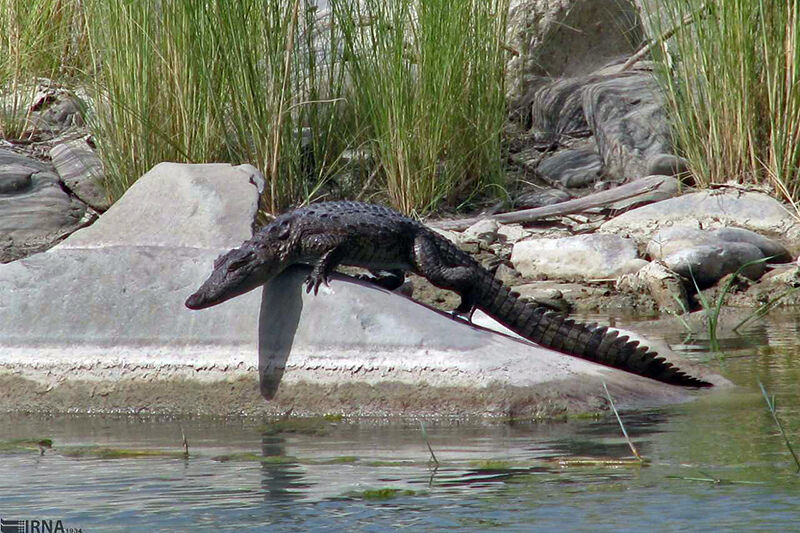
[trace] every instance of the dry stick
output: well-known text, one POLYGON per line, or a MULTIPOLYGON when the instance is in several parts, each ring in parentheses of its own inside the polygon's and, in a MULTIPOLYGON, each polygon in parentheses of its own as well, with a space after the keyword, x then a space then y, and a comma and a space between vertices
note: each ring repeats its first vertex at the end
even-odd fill
POLYGON ((666 31, 656 38, 652 39, 648 42, 628 59, 621 68, 621 71, 627 71, 636 63, 646 56, 658 43, 665 41, 672 37, 680 28, 694 22, 696 16, 704 13, 707 9, 707 4, 702 4, 697 10, 685 15, 681 22, 666 31))
POLYGON ((279 101, 278 103, 279 107, 274 128, 273 151, 269 171, 271 201, 271 210, 274 212, 277 208, 275 201, 275 189, 277 180, 278 162, 278 155, 280 147, 281 131, 284 116, 283 109, 286 97, 293 46, 294 46, 294 33, 299 7, 299 0, 295 0, 293 7, 293 12, 291 21, 286 40, 283 78, 279 101))
POLYGON ((435 455, 429 442, 425 428, 423 422, 419 421, 423 437, 430 453, 433 461, 434 461, 438 468, 439 462, 435 455))
POLYGON ((800 473, 800 460, 795 452, 781 423, 777 417, 775 409, 775 402, 774 395, 770 401, 770 399, 765 388, 762 383, 758 381, 759 386, 767 404, 770 412, 783 438, 785 443, 793 458, 797 467, 797 472, 800 473))
POLYGON ((644 460, 641 456, 629 437, 621 419, 615 407, 612 399, 605 382, 602 383, 602 384, 610 404, 610 406, 616 417, 621 429, 624 436, 631 450, 634 455, 640 462, 644 462, 644 460))
POLYGON ((189 448, 185 433, 183 428, 181 424, 179 424, 180 432, 181 430, 182 440, 182 444, 184 451, 184 457, 187 458, 189 457, 189 448))
POLYGON ((648 176, 612 189, 598 192, 588 196, 563 202, 557 204, 486 217, 482 216, 463 219, 440 221, 428 223, 429 226, 439 229, 461 231, 478 222, 485 219, 492 219, 502 223, 511 223, 530 222, 538 219, 575 213, 629 199, 668 187, 673 178, 662 176, 648 176))

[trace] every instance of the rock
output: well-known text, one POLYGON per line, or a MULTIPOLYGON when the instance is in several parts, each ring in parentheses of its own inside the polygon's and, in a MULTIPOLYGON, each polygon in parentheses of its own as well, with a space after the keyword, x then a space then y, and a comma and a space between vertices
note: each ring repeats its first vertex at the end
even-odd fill
POLYGON ((257 198, 249 164, 239 167, 226 164, 188 164, 160 163, 134 183, 124 195, 126 202, 119 200, 93 225, 73 234, 58 247, 62 250, 121 246, 119 245, 169 248, 190 248, 210 250, 220 250, 239 245, 251 235, 255 214, 257 198), (245 217, 246 230, 242 229, 245 217))
POLYGON ((527 237, 531 234, 519 224, 500 224, 497 231, 498 237, 501 242, 512 244, 527 237))
POLYGON ((603 162, 593 142, 581 148, 560 150, 542 160, 536 168, 537 175, 547 182, 570 188, 584 188, 593 184, 600 179, 603 167, 603 162))
POLYGON ((637 257, 636 247, 633 241, 615 236, 600 234, 591 234, 552 239, 542 239, 522 241, 515 244, 512 253, 511 260, 515 268, 525 277, 543 277, 574 280, 581 279, 614 278, 624 273, 619 266, 637 257))
MULTIPOLYGON (((365 285, 333 279, 330 289, 315 297, 306 294, 301 285, 308 269, 293 269, 265 288, 260 321, 260 365, 264 395, 276 401, 289 397, 304 411, 309 401, 295 393, 302 386, 329 390, 326 402, 348 402, 342 408, 359 413, 454 415, 482 414, 491 416, 513 407, 516 416, 524 416, 543 409, 548 401, 558 403, 558 410, 570 412, 577 406, 591 404, 601 396, 602 386, 587 395, 588 390, 607 375, 619 389, 618 373, 614 370, 490 333, 453 319, 447 314, 422 309, 415 303, 365 285), (426 398, 409 399, 408 388, 426 385, 426 398), (552 395, 552 390, 570 390, 570 402, 552 395), (352 391, 356 385, 368 386, 368 397, 354 395, 352 391), (402 384, 398 391, 391 383, 402 384)), ((477 312, 474 319, 485 326, 503 330, 502 326, 477 312)), ((644 401, 652 401, 653 394, 642 391, 644 401)), ((632 393, 623 390, 621 398, 630 399, 632 393)))
POLYGON ((461 234, 460 240, 463 242, 477 242, 485 245, 489 245, 497 241, 498 235, 499 223, 491 218, 479 221, 468 228, 461 234))
POLYGON ((16 153, 10 150, 0 147, 0 167, 5 167, 15 165, 22 166, 37 171, 52 171, 52 166, 46 164, 40 161, 16 153))
POLYGON ((630 179, 652 174, 649 168, 654 157, 671 152, 670 131, 663 106, 663 102, 655 81, 650 73, 630 71, 606 77, 586 86, 583 92, 583 106, 588 126, 592 130, 603 165, 604 174, 617 179, 630 179))
POLYGON ((646 161, 647 165, 646 173, 649 175, 663 175, 677 177, 687 176, 690 172, 689 163, 687 159, 671 154, 661 153, 650 156, 646 161))
POLYGON ((570 195, 564 191, 554 188, 524 193, 515 198, 515 207, 520 208, 533 208, 557 204, 572 199, 570 195))
POLYGON ((33 182, 31 176, 35 171, 27 166, 16 164, 12 164, 5 166, 0 166, 0 194, 16 194, 32 187, 33 182))
POLYGON ((776 242, 751 231, 740 228, 721 228, 711 231, 705 231, 696 227, 686 226, 675 226, 659 230, 650 240, 647 245, 647 253, 651 258, 660 259, 679 251, 701 245, 713 245, 725 247, 727 243, 748 243, 757 247, 762 253, 764 257, 773 257, 768 262, 777 263, 790 262, 792 258, 788 251, 782 246, 776 242))
POLYGON ((751 244, 759 248, 764 256, 769 258, 768 263, 786 263, 792 261, 792 256, 786 248, 774 241, 747 229, 730 227, 716 229, 710 233, 713 237, 722 241, 729 242, 739 242, 751 244))
POLYGON ((583 107, 583 88, 587 82, 586 77, 578 77, 543 81, 539 86, 531 89, 531 96, 527 106, 531 117, 529 127, 533 132, 541 132, 544 139, 556 140, 559 135, 587 130, 588 126, 583 107))
MULTIPOLYGON (((95 224, 75 233, 45 254, 39 254, 0 266, 0 372, 54 386, 60 382, 73 383, 105 381, 122 402, 127 387, 150 386, 153 379, 232 380, 256 371, 253 359, 256 349, 259 297, 254 292, 205 313, 192 313, 183 307, 183 301, 209 273, 215 256, 249 237, 257 204, 257 192, 249 182, 249 174, 228 165, 184 165, 161 163, 136 182, 95 224)), ((71 404, 58 405, 58 393, 49 396, 60 411, 72 408, 71 404)))
POLYGON ((766 194, 755 192, 729 191, 714 191, 706 190, 677 197, 634 209, 620 215, 606 222, 600 227, 600 231, 629 237, 644 241, 664 227, 676 225, 693 226, 710 229, 730 226, 744 228, 771 237, 788 247, 790 251, 800 247, 800 226, 782 204, 766 194))
POLYGON ((30 131, 39 136, 53 137, 65 131, 74 126, 84 126, 82 114, 83 103, 75 94, 50 82, 39 83, 37 92, 30 107, 32 112, 30 118, 30 131))
POLYGON ((647 243, 646 251, 647 255, 653 259, 661 259, 673 253, 687 248, 691 248, 698 245, 711 244, 719 244, 720 240, 712 238, 712 234, 697 227, 680 225, 668 227, 661 229, 654 234, 647 243))
MULTIPOLYGON (((695 281, 701 289, 713 285, 724 276, 735 272, 746 263, 764 258, 762 252, 754 245, 747 243, 730 242, 719 245, 707 244, 699 245, 674 252, 663 259, 665 266, 688 280, 695 280, 688 282, 692 287, 695 281)), ((748 265, 742 272, 742 275, 752 280, 758 280, 767 268, 764 261, 748 265)))
POLYGON ((628 274, 635 273, 649 264, 650 262, 646 260, 636 257, 625 262, 619 270, 624 274, 628 274))
MULTIPOLYGON (((7 191, 0 195, 0 263, 9 262, 46 249, 80 226, 85 212, 85 205, 73 198, 63 191, 55 174, 47 165, 0 148, 0 169, 10 169, 8 177, 0 181, 7 191)), ((4 175, 6 171, 0 170, 0 176, 4 175)))
POLYGON ((635 272, 622 276, 617 283, 617 288, 624 291, 649 293, 655 301, 660 311, 675 314, 683 314, 690 308, 686 289, 680 276, 659 262, 653 260, 635 272))
POLYGON ((506 264, 501 263, 497 268, 495 272, 495 277, 506 285, 511 286, 520 281, 521 277, 520 273, 506 264))
POLYGON ((96 210, 101 211, 107 210, 111 204, 111 199, 102 184, 104 177, 104 170, 101 162, 93 150, 84 139, 77 139, 54 146, 50 151, 50 156, 57 172, 65 185, 76 197, 96 210))
POLYGON ((627 57, 633 53, 642 36, 638 13, 631 3, 612 0, 515 0, 510 4, 508 29, 508 46, 520 53, 511 57, 507 64, 507 94, 513 110, 526 107, 525 96, 537 77, 572 77, 584 75, 594 71, 619 57, 627 57), (620 31, 620 21, 625 21, 625 31, 620 31))

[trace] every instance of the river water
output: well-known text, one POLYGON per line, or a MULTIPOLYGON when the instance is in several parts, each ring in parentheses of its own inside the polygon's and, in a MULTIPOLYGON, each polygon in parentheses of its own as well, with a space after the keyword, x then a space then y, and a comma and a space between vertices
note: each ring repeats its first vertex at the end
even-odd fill
POLYGON ((262 420, 191 419, 91 416, 0 415, 3 445, 0 449, 0 520, 25 520, 30 532, 60 526, 71 532, 114 531, 436 531, 450 527, 465 531, 800 531, 800 475, 761 394, 759 380, 776 399, 777 413, 796 449, 800 453, 800 313, 783 313, 753 325, 743 336, 726 335, 722 339, 724 355, 709 355, 704 339, 686 340, 680 328, 648 331, 648 322, 617 321, 618 325, 664 338, 694 359, 707 360, 739 386, 733 391, 701 396, 696 402, 652 411, 621 413, 624 424, 645 463, 636 462, 613 416, 534 423, 494 424, 372 420, 353 422, 339 420, 283 421, 266 426, 262 420), (189 445, 189 458, 182 456, 182 433, 189 445))

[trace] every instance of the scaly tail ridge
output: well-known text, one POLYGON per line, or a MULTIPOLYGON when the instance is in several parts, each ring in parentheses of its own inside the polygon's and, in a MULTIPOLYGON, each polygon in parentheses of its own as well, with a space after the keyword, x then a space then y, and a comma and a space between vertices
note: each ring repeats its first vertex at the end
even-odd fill
POLYGON ((586 324, 520 298, 497 280, 493 280, 491 288, 476 297, 476 305, 501 323, 525 338, 551 349, 674 385, 697 387, 706 387, 712 384, 687 374, 670 363, 656 352, 619 332, 594 323, 586 324))

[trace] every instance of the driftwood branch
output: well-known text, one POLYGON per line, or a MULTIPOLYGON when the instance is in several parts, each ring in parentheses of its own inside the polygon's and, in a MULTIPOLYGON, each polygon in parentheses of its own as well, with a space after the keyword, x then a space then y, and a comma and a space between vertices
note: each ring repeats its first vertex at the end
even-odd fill
POLYGON ((530 222, 544 218, 567 215, 581 212, 593 208, 607 206, 623 200, 635 198, 659 190, 671 190, 675 182, 675 178, 664 176, 649 176, 612 189, 598 192, 585 197, 566 201, 557 204, 490 216, 482 216, 462 219, 438 221, 428 223, 430 227, 446 230, 461 231, 478 222, 485 219, 493 219, 500 223, 519 223, 530 222))

